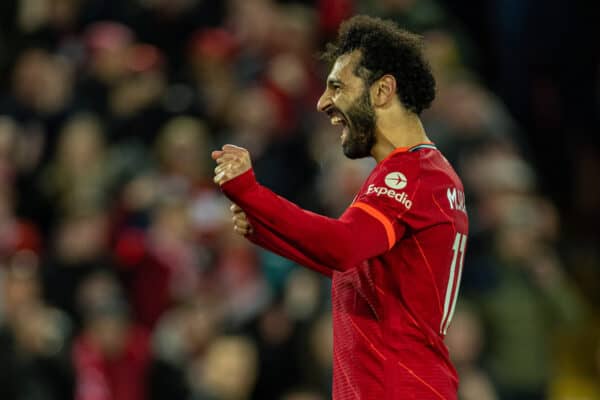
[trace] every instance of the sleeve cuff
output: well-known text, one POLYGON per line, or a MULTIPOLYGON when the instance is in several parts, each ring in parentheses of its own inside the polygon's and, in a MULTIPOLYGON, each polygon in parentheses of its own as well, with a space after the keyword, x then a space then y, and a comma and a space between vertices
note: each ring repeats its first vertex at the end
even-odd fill
POLYGON ((221 186, 221 190, 229 197, 240 197, 247 191, 253 187, 258 184, 254 172, 251 167, 249 170, 238 176, 228 181, 221 186))

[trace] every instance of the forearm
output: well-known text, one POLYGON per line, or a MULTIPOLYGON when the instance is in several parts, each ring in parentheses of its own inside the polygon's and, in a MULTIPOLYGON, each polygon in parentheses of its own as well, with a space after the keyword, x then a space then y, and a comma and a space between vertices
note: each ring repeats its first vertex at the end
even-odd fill
POLYGON ((226 183, 222 187, 224 192, 230 199, 241 207, 248 216, 258 221, 286 242, 297 248, 300 253, 304 253, 311 259, 332 269, 345 270, 354 267, 364 260, 370 258, 387 250, 387 243, 381 240, 382 234, 385 239, 385 233, 379 224, 361 211, 353 212, 351 218, 342 218, 338 220, 322 216, 302 209, 296 205, 278 196, 256 182, 251 170, 226 183))
POLYGON ((312 259, 293 245, 287 242, 280 236, 273 232, 258 220, 248 216, 252 229, 252 233, 247 236, 248 240, 283 257, 287 258, 301 265, 311 269, 331 278, 333 270, 312 259))

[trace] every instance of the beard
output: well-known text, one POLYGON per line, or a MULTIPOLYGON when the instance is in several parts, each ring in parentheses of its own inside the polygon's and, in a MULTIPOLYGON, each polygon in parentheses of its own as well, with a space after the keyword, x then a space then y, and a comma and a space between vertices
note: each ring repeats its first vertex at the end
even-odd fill
POLYGON ((343 113, 348 125, 348 131, 346 139, 342 143, 343 154, 350 159, 357 159, 366 157, 371 155, 371 150, 375 142, 376 117, 370 99, 368 90, 364 90, 363 94, 358 98, 354 102, 345 113, 343 113))

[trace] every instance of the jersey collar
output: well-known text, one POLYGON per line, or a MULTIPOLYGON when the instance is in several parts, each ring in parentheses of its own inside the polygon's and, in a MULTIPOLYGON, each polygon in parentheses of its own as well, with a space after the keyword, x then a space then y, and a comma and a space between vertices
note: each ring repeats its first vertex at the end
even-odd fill
POLYGON ((437 148, 433 142, 424 142, 408 147, 398 147, 393 150, 383 161, 384 161, 399 153, 404 153, 417 151, 423 149, 437 149, 437 148))

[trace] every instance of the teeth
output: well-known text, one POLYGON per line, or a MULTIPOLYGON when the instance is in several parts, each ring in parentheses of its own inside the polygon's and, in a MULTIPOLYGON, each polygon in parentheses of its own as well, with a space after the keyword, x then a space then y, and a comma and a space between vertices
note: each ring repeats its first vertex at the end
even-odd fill
POLYGON ((334 125, 342 124, 343 123, 343 119, 341 117, 337 116, 332 118, 331 119, 331 124, 334 125))

